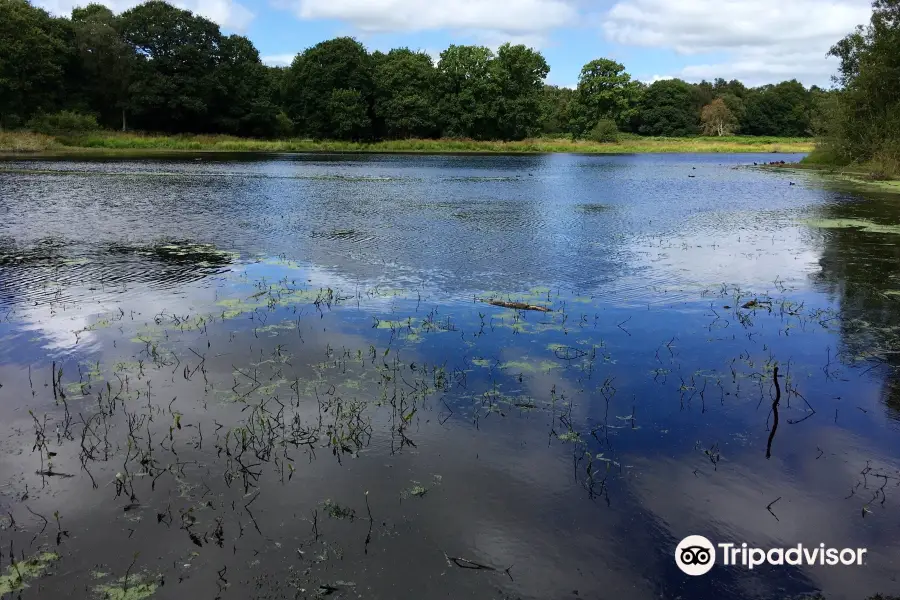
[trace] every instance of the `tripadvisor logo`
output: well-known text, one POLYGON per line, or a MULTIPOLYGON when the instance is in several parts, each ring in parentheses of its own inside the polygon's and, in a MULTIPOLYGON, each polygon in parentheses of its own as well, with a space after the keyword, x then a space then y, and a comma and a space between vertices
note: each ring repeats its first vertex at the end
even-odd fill
POLYGON ((801 544, 788 548, 773 548, 766 550, 761 548, 749 547, 747 543, 722 543, 714 544, 704 536, 692 535, 682 539, 675 549, 675 562, 682 572, 691 576, 699 576, 708 573, 717 562, 723 566, 742 567, 750 570, 765 564, 777 566, 789 565, 793 566, 810 565, 830 566, 843 565, 863 565, 863 558, 868 550, 864 548, 827 548, 824 543, 811 547, 801 544))

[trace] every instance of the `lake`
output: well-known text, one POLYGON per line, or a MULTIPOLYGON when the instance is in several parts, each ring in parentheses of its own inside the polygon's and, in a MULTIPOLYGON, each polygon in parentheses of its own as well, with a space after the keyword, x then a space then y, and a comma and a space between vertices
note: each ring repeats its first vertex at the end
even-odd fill
POLYGON ((532 598, 792 598, 820 591, 830 600, 896 592, 900 534, 900 203, 896 197, 847 188, 813 174, 761 169, 753 161, 796 161, 799 155, 590 156, 203 155, 147 159, 6 160, 0 167, 0 589, 29 598, 532 598), (677 542, 692 534, 735 546, 867 548, 863 566, 723 566, 699 578, 683 574, 673 559, 677 542))

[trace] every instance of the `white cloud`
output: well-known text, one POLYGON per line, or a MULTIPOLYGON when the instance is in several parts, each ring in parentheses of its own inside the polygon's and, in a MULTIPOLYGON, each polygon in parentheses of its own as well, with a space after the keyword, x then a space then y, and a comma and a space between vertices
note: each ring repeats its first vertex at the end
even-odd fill
POLYGON ((489 35, 501 34, 537 35, 576 21, 577 10, 566 0, 318 0, 294 0, 289 6, 301 19, 335 19, 347 22, 364 32, 406 32, 445 29, 479 31, 485 32, 489 35))
POLYGON ((496 53, 501 45, 508 43, 512 45, 524 45, 531 48, 542 48, 547 46, 548 42, 548 36, 544 33, 514 33, 512 34, 497 30, 478 31, 476 35, 480 42, 496 53))
POLYGON ((795 77, 806 83, 826 84, 835 64, 825 58, 828 49, 857 25, 868 21, 870 10, 870 0, 683 0, 676 2, 665 0, 620 0, 606 14, 602 27, 608 40, 627 45, 669 49, 683 55, 725 54, 727 58, 689 66, 679 76, 694 80, 714 77, 741 78, 753 83, 771 82, 795 77))
POLYGON ((261 61, 265 64, 269 66, 282 67, 291 65, 297 53, 293 54, 282 54, 263 56, 261 57, 261 61))
MULTIPOLYGON (((254 14, 244 6, 233 0, 171 0, 172 4, 180 8, 189 10, 231 30, 243 32, 254 18, 254 14)), ((139 4, 142 0, 37 0, 35 4, 47 10, 53 15, 70 16, 73 8, 86 5, 93 2, 106 6, 117 13, 131 8, 139 4)))
POLYGON ((647 84, 651 84, 659 81, 670 80, 676 78, 671 75, 661 75, 655 74, 651 76, 644 78, 637 78, 641 81, 647 84))

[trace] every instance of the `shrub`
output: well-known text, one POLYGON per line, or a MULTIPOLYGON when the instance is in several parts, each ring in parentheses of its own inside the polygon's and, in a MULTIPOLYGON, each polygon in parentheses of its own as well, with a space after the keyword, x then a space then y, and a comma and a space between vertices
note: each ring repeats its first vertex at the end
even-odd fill
POLYGON ((619 141, 619 132, 615 121, 608 119, 601 119, 588 134, 588 139, 594 142, 602 143, 617 142, 619 141))
POLYGON ((27 127, 32 131, 48 135, 79 133, 98 130, 99 126, 96 119, 93 115, 86 115, 71 111, 63 111, 56 113, 39 115, 33 118, 28 122, 27 127))

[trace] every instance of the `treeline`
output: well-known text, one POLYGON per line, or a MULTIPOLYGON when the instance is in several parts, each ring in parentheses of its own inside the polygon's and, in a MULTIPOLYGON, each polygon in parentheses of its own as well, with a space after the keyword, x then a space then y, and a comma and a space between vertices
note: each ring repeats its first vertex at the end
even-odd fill
POLYGON ((841 61, 836 82, 840 87, 826 105, 823 126, 824 137, 813 160, 821 162, 844 164, 855 163, 868 165, 876 177, 900 177, 900 0, 874 0, 872 15, 868 26, 860 26, 832 47, 830 54, 841 61))
POLYGON ((118 15, 98 4, 74 9, 70 18, 57 18, 23 0, 0 0, 0 127, 38 129, 103 127, 179 133, 221 133, 257 137, 305 136, 320 139, 358 140, 451 137, 510 140, 554 134, 612 142, 620 132, 659 136, 725 135, 734 134, 801 137, 812 135, 824 90, 804 88, 797 80, 750 89, 738 81, 719 80, 694 84, 675 79, 646 84, 633 80, 621 64, 603 58, 585 65, 576 90, 545 85, 549 67, 541 53, 521 45, 503 45, 496 53, 483 46, 450 46, 435 65, 428 54, 404 49, 370 53, 353 38, 338 38, 322 42, 298 54, 289 68, 266 67, 251 41, 243 36, 222 34, 216 23, 158 0, 148 1, 118 15))

